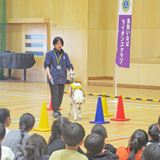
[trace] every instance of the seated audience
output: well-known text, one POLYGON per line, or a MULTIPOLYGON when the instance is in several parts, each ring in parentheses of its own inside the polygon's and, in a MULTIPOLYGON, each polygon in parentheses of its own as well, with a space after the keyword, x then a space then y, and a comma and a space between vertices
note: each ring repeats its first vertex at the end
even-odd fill
POLYGON ((65 149, 65 144, 61 137, 62 135, 62 130, 64 126, 70 123, 71 123, 68 118, 64 117, 61 117, 59 118, 53 122, 51 130, 51 135, 49 139, 48 148, 48 155, 51 155, 54 151, 62 149, 65 149))
POLYGON ((63 128, 62 135, 64 137, 62 137, 65 142, 66 146, 66 149, 64 149, 57 151, 53 152, 49 160, 86 160, 88 159, 85 155, 81 154, 77 151, 79 146, 83 143, 83 141, 85 134, 84 128, 79 124, 77 123, 71 123, 67 125, 63 128))
POLYGON ((148 145, 154 143, 160 143, 159 140, 159 132, 160 132, 157 124, 152 124, 151 126, 150 124, 148 131, 149 139, 150 139, 147 144, 148 145))
POLYGON ((144 147, 145 147, 148 141, 148 136, 146 132, 143 130, 139 129, 135 131, 132 135, 129 141, 129 143, 128 147, 119 147, 117 150, 116 155, 119 156, 119 160, 141 160, 141 158, 140 158, 144 147))
POLYGON ((35 119, 34 116, 29 113, 27 113, 23 114, 20 118, 19 127, 19 129, 14 129, 10 131, 9 132, 6 136, 2 143, 2 146, 5 146, 10 148, 13 152, 15 156, 15 159, 18 160, 22 160, 24 158, 23 151, 24 153, 24 148, 27 140, 29 137, 28 131, 29 133, 32 129, 35 123, 35 119))
POLYGON ((47 156, 47 144, 44 138, 41 136, 37 134, 33 134, 33 135, 29 137, 26 143, 26 145, 24 151, 24 160, 48 160, 49 158, 49 156, 47 156))
MULTIPOLYGON (((65 149, 65 142, 63 141, 61 137, 62 137, 62 130, 66 125, 71 123, 68 118, 64 117, 61 117, 59 118, 53 122, 51 130, 51 135, 49 139, 48 148, 48 155, 50 155, 55 151, 62 149, 65 149)), ((78 151, 78 152, 83 153, 83 152, 79 146, 78 151)))
POLYGON ((9 131, 10 130, 6 127, 9 127, 10 123, 11 123, 10 112, 7 108, 0 108, 0 123, 1 123, 5 126, 6 130, 6 135, 9 131))
POLYGON ((143 150, 141 158, 143 160, 160 160, 160 146, 158 144, 154 143, 149 145, 143 150))
MULTIPOLYGON (((93 127, 91 131, 91 133, 96 133, 101 135, 104 139, 105 142, 105 138, 109 137, 107 136, 107 132, 104 126, 100 124, 98 124, 94 126, 93 127)), ((115 154, 117 150, 117 149, 110 144, 108 144, 104 143, 104 149, 106 149, 115 154)))
POLYGON ((93 133, 89 135, 88 135, 85 140, 84 143, 84 145, 87 151, 86 156, 87 156, 89 160, 118 160, 119 158, 118 156, 107 150, 106 151, 102 151, 104 147, 104 137, 103 137, 99 134, 93 133))
POLYGON ((3 160, 13 160, 14 159, 14 155, 10 148, 2 146, 1 148, 1 143, 5 136, 6 130, 3 124, 0 124, 0 159, 3 160))

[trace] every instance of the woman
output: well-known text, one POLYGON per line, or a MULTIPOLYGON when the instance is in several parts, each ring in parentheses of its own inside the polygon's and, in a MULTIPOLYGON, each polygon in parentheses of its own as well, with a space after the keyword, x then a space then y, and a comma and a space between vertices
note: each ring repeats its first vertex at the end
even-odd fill
POLYGON ((29 132, 31 131, 35 123, 35 117, 29 113, 27 113, 23 114, 20 118, 19 125, 19 129, 14 129, 9 131, 7 135, 6 135, 4 140, 2 142, 2 146, 5 146, 10 148, 13 152, 15 156, 14 160, 22 160, 24 157, 24 149, 27 139, 30 137, 28 133, 29 132))
POLYGON ((52 107, 54 112, 53 114, 53 118, 57 118, 62 115, 61 114, 59 111, 60 106, 63 98, 64 86, 66 84, 67 72, 67 67, 70 72, 70 75, 73 80, 73 76, 72 69, 73 71, 73 66, 70 62, 68 55, 66 54, 62 48, 64 44, 63 39, 60 37, 55 37, 53 41, 54 49, 50 51, 46 54, 46 58, 44 64, 44 66, 47 72, 48 78, 48 82, 50 87, 52 100, 52 107))
POLYGON ((143 149, 146 145, 148 141, 148 136, 146 132, 143 130, 139 129, 135 131, 132 135, 129 141, 129 143, 128 147, 119 147, 117 150, 116 155, 119 156, 119 160, 141 160, 141 156, 143 149))

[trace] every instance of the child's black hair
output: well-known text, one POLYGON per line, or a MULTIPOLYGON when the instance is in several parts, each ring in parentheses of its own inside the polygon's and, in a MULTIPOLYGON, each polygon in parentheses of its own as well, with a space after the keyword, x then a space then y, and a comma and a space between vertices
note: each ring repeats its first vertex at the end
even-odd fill
POLYGON ((55 37, 53 41, 53 45, 55 46, 55 45, 59 40, 62 44, 62 47, 64 45, 64 41, 63 40, 61 37, 55 37))
POLYGON ((90 154, 96 155, 101 153, 103 149, 104 145, 104 137, 103 137, 99 134, 93 133, 89 135, 88 135, 85 140, 84 143, 85 148, 89 151, 89 155, 90 154))
POLYGON ((51 136, 50 136, 48 144, 49 144, 53 143, 51 142, 55 140, 53 139, 55 139, 57 135, 62 135, 62 130, 64 126, 70 123, 71 123, 68 118, 64 117, 61 117, 59 118, 53 122, 51 130, 51 136))
POLYGON ((145 147, 148 141, 148 136, 146 132, 143 130, 139 129, 135 131, 132 135, 130 139, 129 145, 128 146, 130 150, 130 152, 129 156, 127 160, 135 160, 135 156, 139 150, 140 150, 144 147, 145 147))
POLYGON ((23 139, 25 132, 28 132, 31 128, 32 130, 33 125, 34 127, 35 122, 35 118, 32 114, 28 113, 23 114, 20 118, 20 122, 19 122, 21 134, 21 137, 20 144, 22 144, 23 139))
POLYGON ((107 135, 107 132, 104 126, 100 124, 95 124, 97 125, 94 125, 91 131, 91 133, 95 133, 99 134, 105 139, 107 135))
POLYGON ((39 159, 43 160, 43 156, 47 154, 47 144, 44 138, 41 136, 37 134, 33 134, 33 135, 29 137, 26 143, 24 153, 24 160, 41 160, 39 159))
MULTIPOLYGON (((0 123, 0 142, 5 136, 6 130, 3 124, 0 123)), ((0 145, 0 160, 1 158, 1 143, 0 145)))
POLYGON ((4 124, 5 127, 6 123, 6 122, 9 117, 10 119, 10 111, 6 108, 0 108, 0 123, 4 124))
POLYGON ((159 140, 159 136, 160 130, 159 132, 158 124, 153 124, 149 126, 148 131, 149 136, 153 139, 153 140, 158 142, 159 140))
POLYGON ((159 160, 160 158, 160 146, 158 144, 154 143, 149 145, 143 150, 141 157, 142 160, 159 160))
POLYGON ((67 125, 63 128, 62 135, 64 140, 67 146, 74 146, 72 147, 77 146, 81 141, 82 143, 83 137, 84 139, 85 133, 84 128, 82 127, 83 126, 77 123, 71 123, 67 125))

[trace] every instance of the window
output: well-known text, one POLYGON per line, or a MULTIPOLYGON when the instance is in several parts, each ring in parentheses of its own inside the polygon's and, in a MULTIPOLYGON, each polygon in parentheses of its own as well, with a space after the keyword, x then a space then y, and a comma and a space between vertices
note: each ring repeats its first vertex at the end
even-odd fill
POLYGON ((42 35, 25 35, 25 39, 44 39, 44 36, 42 35))
POLYGON ((43 43, 25 43, 25 47, 32 47, 43 48, 43 43))
POLYGON ((43 56, 43 52, 35 51, 25 51, 25 53, 31 53, 35 55, 36 56, 43 56))

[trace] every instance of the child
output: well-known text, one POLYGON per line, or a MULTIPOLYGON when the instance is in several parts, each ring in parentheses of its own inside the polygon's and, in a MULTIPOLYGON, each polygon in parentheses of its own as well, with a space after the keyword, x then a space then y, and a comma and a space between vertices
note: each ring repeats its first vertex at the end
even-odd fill
POLYGON ((89 160, 117 160, 119 159, 117 155, 114 154, 109 151, 108 150, 103 153, 102 151, 104 147, 104 137, 103 137, 99 134, 93 133, 89 135, 88 135, 85 140, 84 145, 87 151, 86 156, 87 156, 89 160))
MULTIPOLYGON (((104 139, 105 142, 105 138, 109 137, 107 136, 107 132, 104 126, 100 124, 98 124, 94 126, 93 127, 91 131, 91 133, 96 133, 101 135, 104 139)), ((115 154, 116 154, 117 149, 110 144, 108 144, 104 143, 104 149, 106 149, 115 154)))
POLYGON ((35 119, 34 116, 29 113, 27 113, 23 114, 20 118, 20 120, 19 125, 20 129, 14 129, 10 131, 9 132, 6 136, 2 143, 2 146, 4 146, 8 147, 12 150, 15 155, 15 159, 17 160, 21 160, 23 159, 23 155, 24 149, 26 142, 29 137, 28 131, 29 133, 32 129, 35 123, 35 119))
POLYGON ((62 135, 62 130, 64 126, 70 123, 71 123, 68 118, 64 117, 61 117, 59 118, 53 122, 51 130, 51 135, 49 139, 48 148, 48 155, 51 155, 54 151, 62 149, 65 149, 65 144, 61 137, 62 135))
POLYGON ((67 125, 63 128, 62 135, 66 145, 66 149, 64 149, 57 151, 53 152, 49 160, 80 160, 87 160, 87 157, 82 154, 78 153, 77 150, 79 146, 83 143, 83 139, 85 135, 85 133, 84 129, 80 124, 76 123, 71 123, 67 125))
POLYGON ((3 160, 13 160, 14 159, 14 155, 10 148, 2 146, 1 148, 1 143, 4 138, 6 131, 6 130, 3 124, 0 124, 0 159, 3 160))
POLYGON ((146 145, 148 141, 148 136, 146 132, 143 130, 139 129, 135 131, 132 135, 129 141, 129 143, 128 147, 119 147, 117 150, 116 155, 119 156, 119 160, 134 160, 132 159, 137 160, 141 160, 141 156, 143 149, 146 145))
POLYGON ((150 145, 146 147, 142 153, 141 159, 144 160, 159 160, 160 158, 160 146, 158 144, 154 143, 155 144, 150 144, 150 145))
MULTIPOLYGON (((65 143, 62 139, 61 137, 62 135, 62 130, 64 127, 65 126, 71 123, 68 118, 64 117, 61 117, 59 118, 53 122, 51 130, 51 135, 49 139, 48 148, 48 155, 50 155, 55 151, 62 149, 65 149, 65 143)), ((80 148, 79 146, 78 150, 80 153, 84 153, 83 152, 80 148)))
POLYGON ((159 140, 159 132, 160 132, 157 124, 152 124, 151 126, 150 124, 148 131, 149 139, 150 139, 147 144, 148 145, 154 143, 160 143, 159 140))
POLYGON ((29 137, 26 143, 25 149, 24 152, 24 160, 48 160, 49 158, 49 156, 46 156, 47 152, 47 144, 44 138, 41 136, 37 134, 33 134, 33 135, 29 137))
POLYGON ((9 131, 8 127, 7 129, 6 126, 7 128, 10 124, 11 123, 10 112, 7 108, 0 108, 0 123, 2 123, 5 127, 6 129, 6 135, 9 131))

